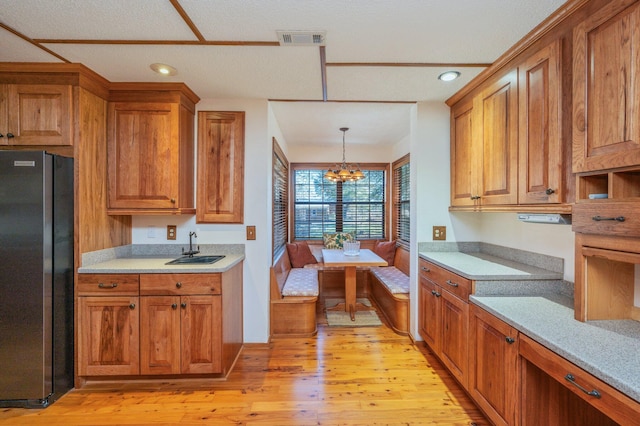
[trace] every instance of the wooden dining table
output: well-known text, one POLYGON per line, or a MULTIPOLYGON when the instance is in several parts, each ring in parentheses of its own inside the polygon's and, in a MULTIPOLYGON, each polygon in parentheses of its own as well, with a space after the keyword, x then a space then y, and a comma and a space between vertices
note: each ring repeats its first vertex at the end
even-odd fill
POLYGON ((358 255, 345 255, 342 249, 322 249, 324 265, 332 267, 344 267, 345 273, 345 302, 337 304, 335 307, 327 308, 327 310, 343 310, 349 313, 352 321, 355 321, 355 312, 359 310, 368 310, 373 309, 356 301, 356 271, 357 267, 370 266, 388 266, 387 262, 372 251, 368 249, 360 249, 358 255))

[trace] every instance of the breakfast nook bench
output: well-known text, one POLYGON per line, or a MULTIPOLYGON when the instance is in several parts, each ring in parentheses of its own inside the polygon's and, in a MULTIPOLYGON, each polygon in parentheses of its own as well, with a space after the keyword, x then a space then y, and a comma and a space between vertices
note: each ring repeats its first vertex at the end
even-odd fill
POLYGON ((405 335, 409 334, 409 285, 410 287, 409 272, 410 256, 408 251, 402 247, 398 246, 395 250, 395 255, 389 264, 394 266, 380 267, 372 267, 370 270, 370 295, 388 322, 390 327, 398 334, 405 335))
POLYGON ((318 270, 313 268, 293 268, 286 248, 270 268, 270 324, 272 337, 285 336, 311 336, 317 334, 316 317, 316 306, 319 293, 318 270))

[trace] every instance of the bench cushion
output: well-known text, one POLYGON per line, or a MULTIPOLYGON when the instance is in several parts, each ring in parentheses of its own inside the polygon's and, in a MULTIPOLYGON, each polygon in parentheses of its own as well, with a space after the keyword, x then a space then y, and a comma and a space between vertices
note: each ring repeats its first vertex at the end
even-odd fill
POLYGON ((290 271, 282 291, 282 296, 318 296, 319 294, 318 273, 316 269, 292 268, 290 271))
POLYGON ((409 293, 410 289, 410 278, 400 270, 392 266, 390 267, 372 267, 371 271, 379 280, 382 283, 387 287, 392 294, 396 294, 409 293))

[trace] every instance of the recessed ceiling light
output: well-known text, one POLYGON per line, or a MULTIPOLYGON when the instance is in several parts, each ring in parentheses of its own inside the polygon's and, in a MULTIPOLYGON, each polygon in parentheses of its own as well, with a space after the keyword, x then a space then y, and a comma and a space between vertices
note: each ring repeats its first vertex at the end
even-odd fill
POLYGON ((158 63, 154 63, 150 65, 150 67, 153 71, 164 76, 173 76, 177 74, 177 70, 173 67, 166 64, 158 63))
POLYGON ((438 79, 445 82, 452 81, 456 79, 461 75, 460 72, 456 71, 448 71, 443 73, 438 76, 438 79))

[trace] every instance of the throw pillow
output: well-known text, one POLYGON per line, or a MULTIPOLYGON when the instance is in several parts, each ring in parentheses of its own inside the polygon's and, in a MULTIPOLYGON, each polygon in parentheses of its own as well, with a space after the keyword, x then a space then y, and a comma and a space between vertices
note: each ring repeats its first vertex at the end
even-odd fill
POLYGON ((355 241, 355 237, 354 233, 343 232, 334 233, 330 234, 327 233, 323 234, 324 246, 327 249, 342 249, 344 241, 355 241))
POLYGON ((395 239, 392 241, 376 241, 373 251, 376 254, 386 261, 388 262, 388 266, 393 266, 395 257, 396 245, 395 239))
POLYGON ((317 262, 316 258, 312 254, 310 249, 306 242, 299 242, 297 243, 287 243, 287 250, 291 265, 294 268, 301 268, 308 264, 316 264, 317 262))

